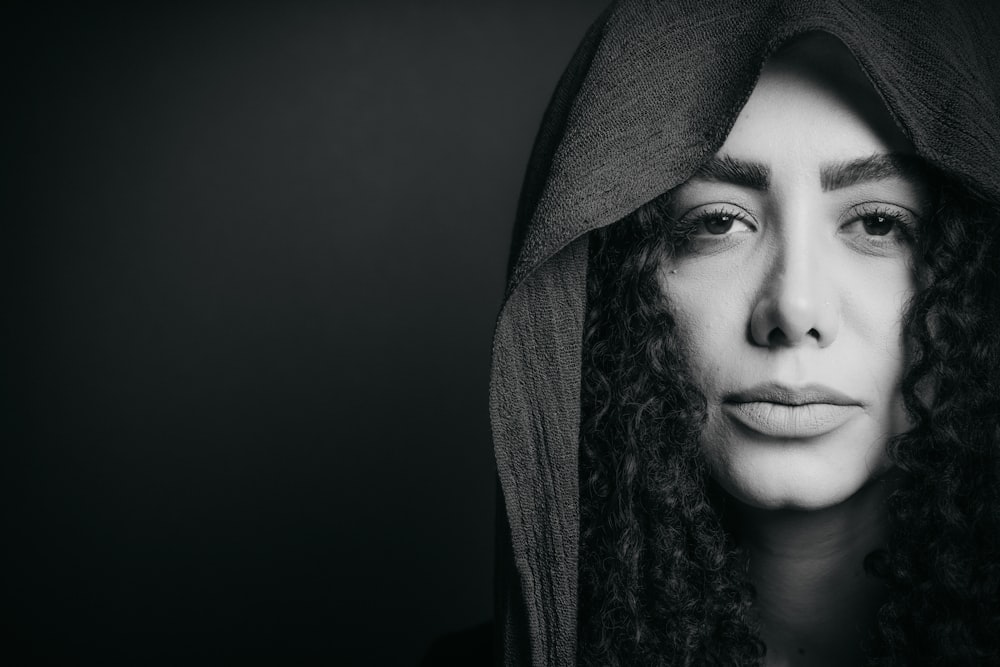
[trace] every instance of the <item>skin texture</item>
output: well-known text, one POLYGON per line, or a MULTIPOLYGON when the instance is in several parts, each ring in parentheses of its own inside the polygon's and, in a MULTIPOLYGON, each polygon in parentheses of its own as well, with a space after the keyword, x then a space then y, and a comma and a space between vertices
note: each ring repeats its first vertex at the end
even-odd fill
POLYGON ((795 510, 765 510, 744 506, 739 507, 742 541, 748 554, 750 576, 757 593, 755 603, 767 652, 767 665, 830 666, 864 665, 865 661, 864 645, 875 626, 876 613, 887 598, 883 581, 866 574, 863 564, 865 555, 884 546, 887 517, 884 507, 884 499, 894 485, 893 475, 889 475, 865 487, 848 502, 829 508, 807 512, 795 510))
POLYGON ((925 189, 913 173, 888 169, 839 188, 820 178, 834 166, 883 155, 913 155, 913 148, 895 126, 851 56, 837 40, 814 34, 784 49, 771 60, 716 158, 758 165, 757 176, 767 171, 767 185, 729 178, 725 169, 699 174, 673 192, 669 213, 688 237, 661 269, 660 281, 689 352, 694 378, 706 398, 708 415, 701 442, 714 479, 732 497, 742 542, 746 548, 769 665, 863 665, 863 643, 885 594, 880 583, 863 572, 864 555, 885 545, 885 499, 894 486, 885 449, 889 438, 910 428, 899 391, 906 357, 901 330, 902 311, 915 289, 911 244, 903 230, 926 214, 925 189), (777 394, 755 389, 763 383, 783 388, 777 394))
MULTIPOLYGON (((836 60, 821 57, 833 47, 831 38, 815 38, 790 47, 770 61, 717 157, 761 164, 771 172, 766 191, 697 176, 675 190, 669 214, 681 224, 696 223, 690 241, 662 268, 661 281, 689 350, 696 379, 707 400, 709 416, 702 441, 717 482, 734 497, 757 508, 821 509, 845 501, 887 468, 886 440, 909 427, 901 399, 900 382, 905 360, 900 325, 902 312, 914 289, 910 246, 895 227, 886 234, 870 234, 864 223, 877 226, 876 217, 887 214, 915 224, 924 211, 924 192, 917 180, 897 175, 827 191, 821 186, 820 168, 872 156, 913 152, 868 88, 857 87, 859 72, 850 55, 835 49, 836 60), (814 383, 838 391, 850 405, 830 409, 823 401, 790 413, 790 421, 837 423, 836 427, 818 434, 816 425, 779 438, 734 418, 733 397, 764 383, 775 383, 791 391, 793 400, 809 399, 800 389, 814 383), (815 60, 840 64, 840 73, 818 71, 811 64, 815 60), (725 232, 726 216, 737 218, 725 232)), ((784 409, 777 403, 750 406, 760 412, 784 409)))

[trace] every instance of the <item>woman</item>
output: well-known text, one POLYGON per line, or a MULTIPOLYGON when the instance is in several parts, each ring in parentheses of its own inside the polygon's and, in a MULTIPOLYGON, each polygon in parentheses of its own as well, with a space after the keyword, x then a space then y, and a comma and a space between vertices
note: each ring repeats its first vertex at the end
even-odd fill
POLYGON ((624 2, 608 11, 585 38, 546 115, 525 183, 508 291, 494 346, 492 414, 506 521, 501 526, 498 589, 500 659, 507 664, 865 664, 1000 664, 999 336, 1000 192, 996 15, 974 5, 869 6, 829 2, 678 6, 624 2))

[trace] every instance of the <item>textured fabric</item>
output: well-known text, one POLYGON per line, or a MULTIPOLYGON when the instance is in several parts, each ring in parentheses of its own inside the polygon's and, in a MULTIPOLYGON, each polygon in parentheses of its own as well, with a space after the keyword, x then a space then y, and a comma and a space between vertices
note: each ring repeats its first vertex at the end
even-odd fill
POLYGON ((619 220, 649 200, 685 181, 723 142, 753 88, 766 58, 791 37, 817 29, 836 35, 856 57, 902 130, 925 159, 942 169, 963 176, 970 185, 995 198, 1000 194, 1000 14, 992 2, 873 0, 673 1, 623 1, 605 12, 589 31, 565 72, 542 123, 525 180, 515 229, 506 297, 496 326, 491 383, 491 415, 501 495, 497 545, 497 659, 500 664, 571 665, 575 663, 579 518, 578 489, 578 444, 581 341, 585 302, 587 232, 619 220))

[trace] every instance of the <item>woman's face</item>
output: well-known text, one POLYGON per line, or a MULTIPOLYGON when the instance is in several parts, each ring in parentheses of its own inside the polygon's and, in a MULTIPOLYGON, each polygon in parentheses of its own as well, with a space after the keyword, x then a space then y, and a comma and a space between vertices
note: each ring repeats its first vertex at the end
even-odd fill
POLYGON ((842 502, 889 467, 885 452, 888 438, 909 428, 899 389, 905 358, 900 319, 914 288, 910 234, 928 208, 911 144, 899 133, 850 55, 833 38, 818 36, 797 43, 770 60, 722 148, 694 177, 674 191, 669 213, 690 238, 661 268, 660 281, 690 351, 695 379, 707 399, 708 419, 701 440, 716 481, 733 496, 755 507, 817 509, 842 502))

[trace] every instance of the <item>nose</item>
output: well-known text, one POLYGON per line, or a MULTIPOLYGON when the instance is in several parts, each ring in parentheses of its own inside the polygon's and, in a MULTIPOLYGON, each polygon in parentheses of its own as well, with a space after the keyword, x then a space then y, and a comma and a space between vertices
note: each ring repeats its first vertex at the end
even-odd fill
POLYGON ((836 339, 840 324, 840 313, 832 282, 832 277, 821 259, 813 255, 805 244, 786 244, 779 249, 752 311, 750 326, 751 338, 755 344, 767 347, 791 347, 812 343, 822 348, 830 345, 836 339))

